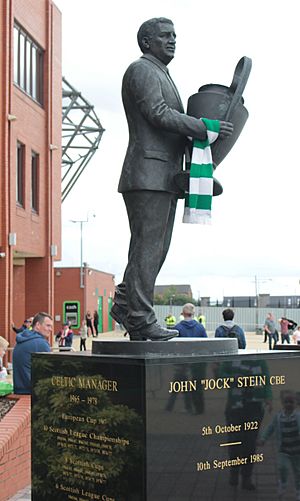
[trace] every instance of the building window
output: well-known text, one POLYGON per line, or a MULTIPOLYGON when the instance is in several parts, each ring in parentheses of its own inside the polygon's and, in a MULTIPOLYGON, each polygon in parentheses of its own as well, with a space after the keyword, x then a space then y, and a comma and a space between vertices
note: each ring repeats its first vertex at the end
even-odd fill
POLYGON ((43 104, 43 55, 43 51, 27 34, 19 25, 15 24, 14 27, 14 83, 16 84, 24 91, 35 100, 41 104, 43 104))
POLYGON ((34 212, 38 213, 38 196, 39 192, 38 188, 39 182, 39 155, 36 153, 32 151, 31 156, 31 208, 34 212))
POLYGON ((16 177, 16 201, 19 206, 24 207, 24 201, 25 173, 25 149, 24 145, 18 142, 17 145, 17 154, 16 177))

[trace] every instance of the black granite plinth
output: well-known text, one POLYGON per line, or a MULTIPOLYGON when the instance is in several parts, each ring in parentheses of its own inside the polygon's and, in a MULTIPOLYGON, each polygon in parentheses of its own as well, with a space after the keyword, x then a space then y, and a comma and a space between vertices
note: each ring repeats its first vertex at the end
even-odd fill
POLYGON ((280 350, 291 351, 300 350, 300 345, 290 344, 277 344, 274 346, 274 350, 280 350))
MULTIPOLYGON (((139 354, 114 354, 66 353, 34 354, 32 368, 32 500, 37 501, 199 501, 265 500, 278 499, 278 483, 289 472, 285 499, 296 499, 296 489, 300 489, 300 415, 299 411, 300 393, 299 371, 300 367, 300 353, 296 351, 272 351, 257 353, 240 350, 238 354, 197 356, 187 354, 172 356, 140 350, 139 354)), ((147 346, 155 343, 141 342, 147 346)), ((133 347, 136 342, 128 342, 133 347)))

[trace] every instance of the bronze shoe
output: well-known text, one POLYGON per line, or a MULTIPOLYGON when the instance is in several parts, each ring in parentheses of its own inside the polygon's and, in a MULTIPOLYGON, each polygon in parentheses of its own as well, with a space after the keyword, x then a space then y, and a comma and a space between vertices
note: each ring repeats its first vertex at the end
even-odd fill
POLYGON ((166 341, 173 338, 178 336, 179 332, 176 330, 162 328, 159 324, 155 323, 150 326, 140 330, 134 331, 129 332, 130 340, 133 341, 144 341, 148 340, 155 341, 166 341))

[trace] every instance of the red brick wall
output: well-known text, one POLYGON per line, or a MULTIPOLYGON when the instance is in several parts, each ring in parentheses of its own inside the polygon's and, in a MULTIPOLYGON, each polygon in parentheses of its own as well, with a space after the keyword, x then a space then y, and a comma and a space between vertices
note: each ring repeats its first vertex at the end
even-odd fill
POLYGON ((52 15, 51 24, 52 41, 51 46, 52 56, 50 65, 51 71, 50 80, 51 84, 50 89, 51 120, 50 129, 51 133, 49 139, 51 144, 59 148, 50 152, 52 168, 50 174, 52 174, 51 183, 51 187, 49 191, 50 200, 49 201, 52 211, 52 242, 58 246, 58 252, 56 260, 61 259, 61 153, 62 131, 62 59, 61 36, 61 15, 54 5, 52 5, 52 15))
POLYGON ((26 277, 25 281, 26 285, 26 308, 27 316, 32 316, 39 311, 45 311, 52 315, 53 309, 52 299, 53 297, 52 291, 53 271, 51 260, 48 256, 41 258, 28 258, 26 261, 26 277))
POLYGON ((84 300, 84 289, 80 288, 80 268, 54 268, 54 316, 60 316, 60 320, 54 322, 54 332, 56 333, 60 330, 63 319, 63 305, 64 301, 79 301, 81 309, 82 311, 84 300))
POLYGON ((30 98, 20 89, 12 83, 11 113, 18 118, 12 123, 10 143, 11 173, 10 185, 11 195, 11 231, 17 232, 17 244, 14 251, 42 257, 50 253, 50 244, 57 244, 60 251, 60 203, 61 191, 60 187, 61 173, 61 105, 62 101, 61 92, 61 54, 60 15, 50 0, 20 0, 13 2, 14 8, 13 15, 18 22, 44 50, 44 103, 43 107, 30 98), (18 140, 25 145, 25 208, 18 208, 15 201, 16 157, 16 146, 18 140), (39 197, 39 215, 32 213, 30 206, 31 158, 31 150, 39 154, 40 164, 39 197), (50 150, 50 145, 53 145, 59 149, 50 150))
POLYGON ((93 315, 94 310, 97 310, 98 296, 103 296, 103 330, 104 332, 108 331, 108 298, 112 298, 114 295, 115 286, 114 282, 113 275, 88 268, 86 271, 86 311, 90 310, 93 315))
POLYGON ((12 395, 11 398, 15 398, 19 400, 10 411, 0 422, 0 501, 6 501, 20 490, 30 484, 31 480, 31 399, 30 395, 12 395))
POLYGON ((26 308, 24 291, 25 277, 25 266, 13 266, 13 280, 15 285, 14 289, 13 304, 13 310, 14 314, 13 321, 17 327, 21 326, 26 316, 26 308))
POLYGON ((108 298, 113 297, 115 288, 114 279, 114 275, 89 268, 85 268, 84 282, 85 287, 80 289, 80 268, 55 268, 54 273, 55 292, 54 315, 61 315, 61 321, 55 323, 55 333, 60 329, 63 315, 63 303, 68 300, 73 301, 80 301, 81 319, 83 319, 87 310, 93 312, 98 309, 98 297, 103 295, 103 331, 108 331, 108 298))
POLYGON ((38 311, 46 310, 53 314, 53 259, 59 259, 61 251, 61 105, 62 100, 61 91, 62 80, 61 71, 61 14, 51 0, 2 0, 0 12, 0 191, 0 252, 5 252, 5 258, 0 258, 0 329, 13 345, 14 335, 10 330, 11 321, 18 323, 38 311), (15 19, 29 35, 44 51, 44 105, 40 106, 13 83, 13 29, 15 19), (25 145, 25 200, 24 209, 16 206, 16 152, 17 140, 25 145), (39 154, 40 162, 39 193, 39 214, 32 213, 30 205, 31 169, 31 149, 39 154), (16 233, 18 243, 14 246, 8 246, 8 233, 16 233), (57 256, 50 257, 50 245, 57 245, 57 256), (23 259, 23 271, 13 265, 13 261, 23 259), (16 121, 7 121, 8 114, 16 116, 16 121), (25 279, 20 278, 21 273, 25 279))
POLYGON ((1 195, 0 200, 0 251, 5 253, 5 257, 0 259, 0 332, 5 336, 9 329, 9 325, 11 318, 12 307, 11 300, 11 257, 8 245, 10 190, 8 189, 10 176, 9 162, 10 124, 7 119, 9 111, 11 92, 10 50, 11 42, 11 35, 10 30, 12 15, 9 1, 4 1, 1 3, 0 16, 0 120, 0 191, 1 195))

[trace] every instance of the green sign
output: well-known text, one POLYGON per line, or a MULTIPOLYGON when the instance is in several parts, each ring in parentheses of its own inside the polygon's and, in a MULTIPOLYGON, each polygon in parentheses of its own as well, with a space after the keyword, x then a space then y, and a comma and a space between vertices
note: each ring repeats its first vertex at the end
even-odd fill
POLYGON ((69 322, 70 322, 72 328, 78 329, 80 326, 80 302, 78 301, 65 301, 63 304, 63 319, 64 323, 69 322))

